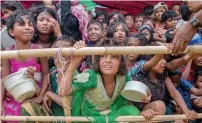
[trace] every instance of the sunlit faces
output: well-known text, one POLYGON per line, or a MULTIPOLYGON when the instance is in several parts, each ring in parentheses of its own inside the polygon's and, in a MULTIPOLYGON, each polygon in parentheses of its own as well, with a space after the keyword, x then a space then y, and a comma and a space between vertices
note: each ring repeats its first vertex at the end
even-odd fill
POLYGON ((159 74, 163 73, 165 69, 166 65, 166 60, 165 59, 161 59, 157 64, 156 66, 152 68, 152 72, 153 71, 159 74))
POLYGON ((40 34, 48 35, 53 32, 53 30, 50 20, 50 18, 54 18, 48 13, 46 12, 42 12, 38 15, 37 20, 37 28, 40 34))
MULTIPOLYGON (((130 37, 128 40, 128 42, 127 46, 140 46, 140 40, 139 39, 134 37, 130 37)), ((129 54, 128 56, 127 54, 127 59, 131 60, 132 61, 137 59, 139 55, 137 54, 129 54)))
POLYGON ((179 75, 174 75, 176 76, 171 76, 169 77, 175 87, 177 87, 179 85, 181 76, 179 75))
POLYGON ((172 7, 172 11, 173 9, 176 13, 178 17, 180 14, 180 5, 175 5, 172 7))
POLYGON ((138 16, 140 17, 136 17, 135 22, 135 24, 136 28, 140 28, 143 24, 143 18, 144 20, 143 16, 138 16))
POLYGON ((24 15, 26 16, 21 16, 21 17, 23 21, 24 22, 15 22, 14 27, 13 25, 13 29, 9 30, 10 35, 16 39, 14 40, 16 40, 26 43, 31 41, 33 37, 34 33, 34 29, 32 21, 27 17, 29 16, 24 15))
POLYGON ((13 13, 14 12, 8 9, 4 8, 3 10, 2 8, 2 12, 5 18, 6 18, 12 15, 13 13))
POLYGON ((115 55, 103 55, 101 56, 100 57, 99 62, 99 66, 100 70, 103 75, 114 75, 118 72, 121 61, 121 56, 115 55))
POLYGON ((196 60, 195 58, 193 62, 195 66, 200 67, 202 67, 202 56, 199 56, 201 57, 197 57, 196 60))
POLYGON ((114 34, 114 38, 117 43, 123 43, 125 41, 126 37, 126 33, 124 29, 122 24, 119 24, 116 28, 114 34))
POLYGON ((132 15, 129 15, 125 17, 125 21, 128 26, 128 28, 132 28, 134 25, 134 20, 132 15))
POLYGON ((166 28, 169 29, 175 29, 177 24, 177 22, 176 18, 171 18, 167 20, 166 19, 165 25, 166 23, 166 28))
POLYGON ((88 27, 87 31, 88 29, 88 39, 93 42, 100 41, 100 40, 104 34, 102 33, 104 33, 101 28, 98 24, 92 24, 88 27))
POLYGON ((118 15, 116 14, 110 18, 109 23, 110 24, 112 24, 117 18, 118 20, 118 15))
POLYGON ((104 15, 102 15, 98 17, 95 19, 101 22, 104 22, 106 20, 104 15))
POLYGON ((155 19, 159 21, 161 21, 161 17, 164 12, 166 12, 166 9, 163 7, 158 7, 154 13, 155 13, 154 16, 155 14, 155 19))

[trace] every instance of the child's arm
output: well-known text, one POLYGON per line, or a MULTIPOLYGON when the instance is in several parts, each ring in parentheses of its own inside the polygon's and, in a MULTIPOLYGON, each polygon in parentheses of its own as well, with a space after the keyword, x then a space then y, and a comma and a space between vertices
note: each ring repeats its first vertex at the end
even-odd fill
MULTIPOLYGON (((8 59, 3 59, 2 62, 2 79, 1 77, 2 80, 11 73, 10 67, 10 63, 8 59)), ((2 81, 0 85, 1 85, 1 113, 2 115, 4 111, 3 110, 3 102, 5 95, 6 90, 5 89, 2 83, 2 81)))
POLYGON ((49 97, 51 100, 55 102, 62 107, 63 107, 62 97, 59 96, 51 91, 47 91, 45 94, 45 96, 49 97))
MULTIPOLYGON (((62 78, 60 82, 58 82, 58 95, 63 97, 64 96, 70 95, 72 92, 72 82, 74 70, 78 67, 82 60, 83 56, 74 56, 70 63, 69 64, 65 72, 63 77, 62 78)), ((75 43, 73 47, 77 49, 82 48, 85 46, 85 42, 84 41, 80 41, 75 43)))
POLYGON ((198 88, 202 88, 202 75, 198 75, 196 82, 197 89, 198 88))
POLYGON ((179 104, 179 106, 182 110, 184 114, 186 114, 189 118, 194 119, 198 116, 197 115, 196 112, 192 111, 189 110, 186 105, 184 101, 184 100, 180 94, 174 86, 171 81, 169 77, 167 77, 167 79, 165 81, 165 85, 168 90, 168 92, 169 92, 171 96, 177 104, 178 106, 179 104))
POLYGON ((156 66, 157 64, 164 56, 163 54, 156 54, 155 56, 150 59, 150 60, 145 63, 143 67, 145 72, 146 71, 147 71, 156 66))
POLYGON ((190 91, 190 93, 196 96, 202 96, 202 88, 200 89, 193 87, 192 87, 190 91))
POLYGON ((195 96, 202 96, 202 89, 198 89, 196 88, 190 83, 185 79, 181 78, 180 81, 180 85, 183 89, 184 90, 194 95, 195 96))
POLYGON ((180 67, 181 66, 185 64, 189 61, 199 56, 199 54, 195 54, 189 53, 184 56, 180 58, 173 60, 172 61, 167 63, 166 66, 167 69, 171 71, 173 71, 180 67))
POLYGON ((189 62, 187 63, 183 73, 182 74, 182 78, 187 79, 189 76, 191 68, 192 62, 192 60, 189 60, 191 61, 187 61, 189 62))
MULTIPOLYGON (((41 66, 42 73, 43 77, 42 82, 42 87, 40 93, 37 97, 31 99, 30 101, 38 103, 41 103, 43 99, 43 97, 45 93, 46 92, 49 85, 49 81, 47 80, 49 80, 48 77, 49 71, 48 62, 46 57, 42 57, 40 58, 39 58, 41 66)), ((42 46, 37 46, 40 48, 42 48, 42 46)))

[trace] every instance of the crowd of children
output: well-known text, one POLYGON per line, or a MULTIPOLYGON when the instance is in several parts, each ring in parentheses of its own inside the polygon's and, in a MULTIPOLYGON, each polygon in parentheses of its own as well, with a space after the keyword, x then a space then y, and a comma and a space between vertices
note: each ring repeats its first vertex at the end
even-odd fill
MULTIPOLYGON (((1 88, 1 114, 13 116, 45 116, 49 115, 58 116, 65 116, 64 110, 63 97, 68 97, 71 102, 70 108, 72 116, 92 116, 98 123, 109 122, 113 122, 119 116, 135 116, 142 115, 148 120, 158 115, 186 114, 190 119, 183 122, 201 123, 202 120, 195 120, 197 113, 202 113, 202 54, 178 54, 166 55, 162 54, 144 55, 133 54, 125 55, 74 56, 61 56, 61 48, 68 48, 72 47, 77 49, 85 47, 134 46, 166 46, 169 48, 176 35, 180 35, 178 31, 191 19, 192 14, 202 11, 202 2, 199 2, 200 7, 197 9, 185 2, 180 3, 175 3, 169 7, 163 2, 154 5, 149 5, 145 7, 141 14, 134 16, 131 14, 124 15, 119 12, 114 12, 108 13, 103 10, 96 10, 94 14, 85 9, 81 2, 69 1, 53 2, 50 6, 41 2, 34 3, 27 11, 19 1, 4 1, 1 6, 4 17, 1 22, 1 50, 8 50, 6 51, 16 50, 50 48, 58 48, 56 57, 43 58, 39 57, 2 59, 1 66, 1 79, 24 68, 28 68, 26 72, 26 76, 36 81, 35 86, 37 93, 31 98, 19 103, 9 94, 3 86, 1 88), (140 102, 131 102, 123 97, 120 93, 123 89, 126 82, 131 80, 139 81, 148 86, 147 97, 140 102), (2 22, 6 19, 6 25, 2 22), (78 13, 77 9, 83 12, 78 13), (83 17, 79 18, 81 13, 83 17)), ((194 32, 194 37, 188 41, 190 45, 202 45, 202 29, 197 27, 197 33, 194 32)), ((202 22, 200 17, 199 22, 202 22)))

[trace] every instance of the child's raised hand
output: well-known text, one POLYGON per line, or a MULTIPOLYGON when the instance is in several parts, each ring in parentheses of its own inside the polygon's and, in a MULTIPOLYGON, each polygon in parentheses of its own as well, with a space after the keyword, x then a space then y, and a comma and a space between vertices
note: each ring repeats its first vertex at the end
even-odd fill
POLYGON ((77 49, 81 48, 86 47, 86 45, 84 41, 81 40, 77 42, 72 46, 77 49))
POLYGON ((151 100, 152 95, 149 89, 147 89, 147 96, 146 97, 142 99, 142 102, 147 104, 147 102, 148 104, 151 100))
POLYGON ((34 74, 36 70, 36 68, 31 66, 29 67, 28 68, 25 73, 25 75, 29 78, 35 79, 34 78, 34 74))
POLYGON ((151 120, 154 116, 158 115, 158 112, 155 112, 155 111, 151 109, 148 109, 144 111, 140 114, 145 117, 146 120, 151 120))
POLYGON ((53 18, 49 18, 49 20, 53 28, 54 34, 58 37, 62 36, 62 35, 59 23, 58 22, 58 21, 53 18))

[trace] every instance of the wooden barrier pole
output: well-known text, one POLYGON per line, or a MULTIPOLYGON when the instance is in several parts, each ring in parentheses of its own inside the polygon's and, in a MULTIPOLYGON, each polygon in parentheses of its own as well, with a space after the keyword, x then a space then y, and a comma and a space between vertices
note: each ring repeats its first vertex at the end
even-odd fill
MULTIPOLYGON (((85 47, 80 49, 70 48, 62 48, 62 55, 96 55, 111 54, 115 55, 134 54, 171 54, 171 52, 164 46, 134 46, 132 47, 85 47)), ((32 49, 24 50, 6 51, 1 51, 1 59, 17 58, 26 57, 44 57, 55 56, 57 51, 57 48, 50 48, 46 49, 32 49)), ((202 53, 202 45, 195 45, 191 46, 186 47, 188 48, 182 53, 202 53)))
MULTIPOLYGON (((4 121, 62 121, 79 122, 90 122, 89 119, 92 121, 94 121, 95 120, 91 117, 72 117, 56 116, 4 116, 6 117, 1 116, 1 120, 4 121)), ((163 121, 180 120, 187 119, 187 116, 183 114, 181 115, 166 115, 156 116, 150 120, 152 121, 150 122, 163 121)), ((142 116, 120 116, 114 121, 123 122, 146 122, 147 120, 142 116)), ((202 118, 202 113, 198 113, 198 117, 196 118, 202 118)))
MULTIPOLYGON (((63 108, 65 116, 71 116, 71 98, 70 100, 71 96, 64 96, 66 97, 62 97, 63 104, 63 108)), ((66 123, 72 123, 70 121, 66 121, 66 123)))

